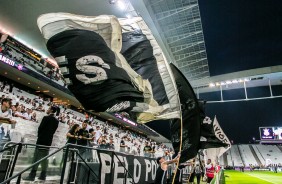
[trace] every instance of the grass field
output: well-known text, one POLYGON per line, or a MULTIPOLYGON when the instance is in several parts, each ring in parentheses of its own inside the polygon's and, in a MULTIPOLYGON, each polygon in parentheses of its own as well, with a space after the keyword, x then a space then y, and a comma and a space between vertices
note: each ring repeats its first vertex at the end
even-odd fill
POLYGON ((281 172, 277 173, 275 173, 267 171, 257 171, 251 172, 247 171, 243 173, 238 171, 234 171, 226 170, 228 171, 224 171, 225 179, 225 183, 228 184, 282 184, 282 174, 281 172))

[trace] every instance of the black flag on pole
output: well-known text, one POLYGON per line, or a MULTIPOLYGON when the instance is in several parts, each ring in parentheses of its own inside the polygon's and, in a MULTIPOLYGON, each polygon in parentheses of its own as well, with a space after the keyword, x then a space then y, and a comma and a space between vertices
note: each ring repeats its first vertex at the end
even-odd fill
POLYGON ((228 146, 228 144, 222 141, 216 136, 215 131, 215 126, 214 121, 213 121, 208 117, 206 117, 203 121, 202 125, 201 126, 201 131, 200 148, 202 149, 213 148, 224 147, 228 146))
POLYGON ((201 116, 201 132, 200 145, 200 149, 224 147, 228 146, 228 142, 224 140, 224 141, 219 137, 219 133, 220 135, 222 131, 215 117, 214 121, 210 119, 210 117, 205 116, 205 102, 201 101, 198 103, 200 104, 201 116), (219 127, 221 131, 218 131, 219 127))
MULTIPOLYGON (((190 84, 185 77, 174 64, 170 64, 173 73, 175 78, 178 91, 182 108, 182 120, 183 124, 182 131, 182 150, 180 160, 180 164, 196 156, 198 152, 199 148, 200 134, 200 124, 201 126, 200 110, 197 98, 190 84)), ((180 144, 180 137, 181 125, 180 127, 181 119, 176 119, 171 121, 171 133, 172 137, 171 139, 175 152, 179 152, 180 144)))

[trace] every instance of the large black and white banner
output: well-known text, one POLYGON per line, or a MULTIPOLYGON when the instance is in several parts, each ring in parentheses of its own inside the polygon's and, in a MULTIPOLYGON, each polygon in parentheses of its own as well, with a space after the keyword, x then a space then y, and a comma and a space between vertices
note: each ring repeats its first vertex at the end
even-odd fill
POLYGON ((127 112, 136 122, 145 123, 153 120, 164 119, 180 118, 180 106, 175 81, 168 64, 160 48, 149 29, 141 17, 135 18, 130 21, 123 19, 119 20, 115 17, 110 15, 102 15, 97 17, 77 15, 65 13, 50 13, 42 15, 38 18, 38 25, 40 30, 47 42, 47 49, 57 62, 64 77, 68 84, 68 88, 82 105, 86 110, 100 112, 127 112))
POLYGON ((154 183, 158 166, 156 159, 124 154, 120 153, 101 150, 97 150, 98 155, 100 164, 100 183, 102 184, 106 183, 107 184, 115 184, 134 183, 139 184, 150 183, 154 183))

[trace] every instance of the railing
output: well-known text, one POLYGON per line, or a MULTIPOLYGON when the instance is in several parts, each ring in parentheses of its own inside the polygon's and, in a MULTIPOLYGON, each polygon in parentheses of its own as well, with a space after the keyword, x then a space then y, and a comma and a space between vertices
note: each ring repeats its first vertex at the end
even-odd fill
POLYGON ((16 143, 11 146, 5 145, 1 151, 0 150, 1 157, 3 153, 7 151, 8 151, 12 152, 9 154, 12 154, 7 156, 12 157, 12 160, 9 161, 9 165, 5 177, 12 177, 13 172, 15 167, 16 162, 18 158, 18 156, 22 149, 22 143, 16 143))
POLYGON ((211 184, 225 184, 224 170, 221 169, 218 173, 216 173, 214 178, 212 179, 211 184))
MULTIPOLYGON (((7 179, 2 182, 1 184, 8 183, 10 183, 10 181, 16 178, 18 178, 17 180, 17 184, 20 183, 22 174, 30 169, 34 166, 49 158, 60 151, 64 149, 67 146, 63 146, 65 147, 60 148, 54 152, 46 156, 34 163, 30 166, 13 176, 11 176, 7 179)), ((48 149, 52 148, 56 148, 58 147, 45 146, 41 145, 25 144, 21 144, 27 146, 30 145, 35 146, 37 148, 48 149)), ((13 144, 12 142, 8 143, 3 147, 6 149, 5 147, 8 145, 13 144)), ((20 144, 22 143, 18 143, 20 144)), ((16 160, 15 161, 16 163, 16 160)))
MULTIPOLYGON (((95 172, 85 160, 79 152, 79 148, 80 150, 82 148, 87 150, 87 149, 92 151, 97 149, 91 147, 68 144, 60 148, 56 147, 39 145, 9 142, 5 145, 3 150, 0 152, 4 152, 10 150, 19 146, 19 148, 15 153, 15 155, 11 166, 11 170, 9 174, 1 184, 8 183, 13 179, 17 179, 17 184, 21 182, 22 176, 25 172, 31 169, 35 166, 41 163, 47 159, 62 151, 63 153, 62 161, 63 165, 61 170, 60 179, 60 184, 63 184, 65 180, 65 172, 67 168, 67 163, 70 163, 70 170, 74 169, 74 173, 69 173, 67 183, 75 183, 75 182, 77 178, 76 174, 78 170, 78 161, 84 163, 86 167, 88 172, 87 175, 87 183, 91 182, 90 181, 90 176, 94 176, 93 180, 98 183, 99 179, 98 175, 95 172), (56 150, 44 157, 34 162, 23 170, 12 176, 18 156, 22 149, 20 148, 24 147, 24 148, 29 146, 31 146, 35 147, 35 152, 36 152, 38 148, 43 149, 48 149, 52 148, 56 149, 56 150), (69 157, 69 154, 71 154, 71 159, 72 160, 68 161, 69 157), (70 175, 74 174, 74 177, 70 175)), ((135 183, 134 179, 123 163, 117 155, 112 151, 108 151, 107 149, 108 152, 112 152, 114 157, 115 156, 126 172, 125 173, 124 178, 125 184, 128 177, 132 179, 132 183, 135 183)))

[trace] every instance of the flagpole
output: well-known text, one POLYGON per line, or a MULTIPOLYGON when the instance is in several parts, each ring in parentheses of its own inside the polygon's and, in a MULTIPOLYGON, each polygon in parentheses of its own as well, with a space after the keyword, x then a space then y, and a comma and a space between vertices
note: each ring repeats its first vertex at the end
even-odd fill
MULTIPOLYGON (((183 126, 182 111, 180 111, 181 114, 180 119, 180 129, 181 127, 180 132, 180 143, 179 152, 181 153, 182 149, 182 140, 183 126)), ((180 156, 176 164, 176 168, 174 170, 174 174, 172 182, 172 184, 174 184, 177 172, 177 171, 179 164, 179 160, 181 156, 181 155, 180 156)))

